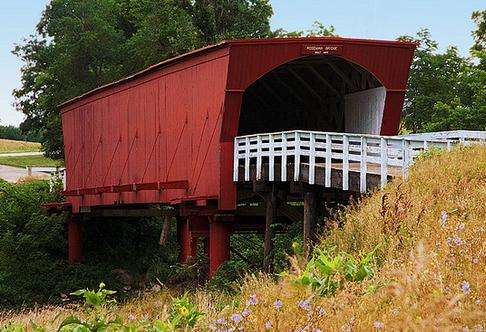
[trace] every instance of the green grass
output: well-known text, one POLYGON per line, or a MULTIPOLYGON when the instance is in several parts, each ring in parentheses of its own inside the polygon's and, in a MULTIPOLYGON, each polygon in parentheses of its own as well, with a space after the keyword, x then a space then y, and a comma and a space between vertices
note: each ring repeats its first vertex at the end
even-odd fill
POLYGON ((29 156, 0 156, 0 165, 4 165, 24 168, 28 166, 50 166, 54 167, 62 165, 62 162, 57 160, 53 160, 45 157, 41 155, 29 156))
POLYGON ((40 143, 31 142, 19 141, 4 139, 0 139, 0 154, 4 153, 21 152, 36 152, 40 151, 40 143))

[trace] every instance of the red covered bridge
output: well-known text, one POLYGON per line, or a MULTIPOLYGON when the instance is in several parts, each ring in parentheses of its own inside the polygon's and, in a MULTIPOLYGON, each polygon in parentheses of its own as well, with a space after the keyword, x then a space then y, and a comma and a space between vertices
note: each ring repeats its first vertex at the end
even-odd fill
MULTIPOLYGON (((174 215, 177 220, 183 260, 194 254, 198 237, 208 239, 211 274, 230 256, 230 233, 247 231, 265 231, 266 266, 270 265, 272 232, 269 226, 272 222, 290 222, 305 218, 304 233, 311 238, 316 218, 316 202, 326 197, 347 194, 363 189, 363 180, 352 178, 354 149, 370 146, 369 153, 392 150, 394 142, 380 140, 376 146, 369 142, 377 137, 371 135, 366 142, 356 135, 338 137, 339 132, 375 135, 396 135, 398 128, 410 66, 416 45, 412 43, 340 38, 291 38, 229 41, 194 51, 160 63, 134 75, 94 90, 61 105, 65 149, 66 177, 66 197, 72 208, 73 217, 69 223, 70 261, 82 260, 81 243, 81 215, 174 215), (335 139, 352 157, 338 158, 333 155, 335 139), (304 212, 287 204, 291 200, 304 201, 304 212), (319 163, 321 149, 329 157, 319 163), (334 171, 339 160, 342 166, 340 173, 334 171), (333 185, 337 176, 340 190, 333 185), (239 155, 240 147, 249 154, 239 155), (257 134, 276 133, 264 137, 257 134)), ((389 162, 380 168, 382 182, 390 175, 389 162)), ((366 160, 358 172, 371 172, 366 160)), ((365 176, 364 189, 374 183, 365 176)), ((391 159, 406 161, 404 156, 391 159)))

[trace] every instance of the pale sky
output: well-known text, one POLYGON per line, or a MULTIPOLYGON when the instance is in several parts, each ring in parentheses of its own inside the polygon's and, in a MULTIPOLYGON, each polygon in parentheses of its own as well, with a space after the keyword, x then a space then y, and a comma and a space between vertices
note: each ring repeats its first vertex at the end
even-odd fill
MULTIPOLYGON (((423 26, 429 28, 434 39, 438 41, 442 50, 449 45, 456 45, 464 56, 472 44, 471 30, 475 27, 469 17, 474 10, 486 9, 486 0, 339 0, 272 0, 275 15, 271 21, 273 29, 282 28, 289 30, 307 30, 316 20, 328 25, 334 25, 338 34, 345 37, 384 39, 393 39, 402 34, 414 34, 423 26)), ((0 0, 0 125, 19 125, 23 118, 22 114, 16 111, 13 106, 12 90, 20 85, 20 71, 21 63, 11 52, 15 43, 19 43, 33 31, 48 0, 0 0)))

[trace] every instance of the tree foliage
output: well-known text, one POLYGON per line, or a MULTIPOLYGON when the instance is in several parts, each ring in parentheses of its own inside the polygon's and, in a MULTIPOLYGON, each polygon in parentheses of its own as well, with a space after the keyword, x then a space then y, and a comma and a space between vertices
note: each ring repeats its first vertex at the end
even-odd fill
POLYGON ((443 53, 438 52, 438 44, 432 38, 428 29, 421 29, 415 37, 403 36, 398 39, 421 42, 416 54, 411 69, 403 116, 404 129, 415 132, 421 132, 462 129, 477 130, 486 130, 486 72, 481 64, 485 52, 477 50, 472 54, 479 59, 462 57, 455 46, 451 46, 443 53))
POLYGON ((305 30, 288 31, 282 28, 278 29, 273 32, 273 36, 276 37, 290 38, 295 37, 336 37, 338 36, 335 31, 335 27, 333 25, 327 26, 319 21, 315 21, 310 29, 303 31, 305 30))
POLYGON ((7 126, 0 125, 0 139, 18 140, 23 141, 37 142, 41 139, 40 138, 35 132, 29 133, 29 135, 24 135, 22 132, 19 127, 9 125, 7 126))
POLYGON ((22 45, 17 45, 13 51, 24 63, 22 70, 22 86, 14 92, 17 108, 27 116, 21 127, 23 132, 42 132, 43 149, 51 158, 63 158, 62 137, 58 104, 92 89, 140 70, 147 66, 184 52, 229 38, 262 37, 270 35, 269 17, 273 14, 268 0, 82 0, 51 0, 44 11, 35 33, 25 40, 22 45))
POLYGON ((474 11, 471 17, 475 23, 477 27, 472 33, 475 40, 475 43, 472 48, 473 51, 486 51, 486 9, 481 11, 474 11))

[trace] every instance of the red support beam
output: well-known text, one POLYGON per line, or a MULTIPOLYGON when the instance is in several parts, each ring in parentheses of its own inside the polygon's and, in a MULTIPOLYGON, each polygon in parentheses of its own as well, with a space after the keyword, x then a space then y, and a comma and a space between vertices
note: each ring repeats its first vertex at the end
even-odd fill
POLYGON ((180 239, 180 249, 179 262, 183 264, 187 262, 187 260, 191 254, 191 249, 190 232, 189 228, 188 219, 186 218, 181 218, 178 222, 180 223, 179 227, 180 233, 179 237, 180 239))
POLYGON ((82 226, 81 222, 75 215, 71 215, 68 220, 68 258, 70 264, 74 264, 83 262, 84 258, 83 259, 82 242, 82 226))
POLYGON ((182 218, 177 222, 180 222, 179 228, 180 236, 180 245, 181 249, 179 258, 179 262, 183 264, 187 262, 190 256, 194 260, 197 255, 197 245, 199 237, 198 233, 191 230, 191 225, 194 221, 189 217, 187 218, 182 218))
POLYGON ((95 195, 103 193, 114 193, 133 192, 151 190, 160 190, 181 189, 188 190, 188 181, 184 180, 179 181, 159 182, 142 183, 136 184, 138 183, 125 184, 110 186, 97 187, 80 189, 71 190, 67 190, 62 193, 66 196, 76 196, 91 195, 95 195))
POLYGON ((213 277, 221 264, 230 259, 230 245, 231 225, 228 221, 224 221, 217 217, 210 217, 209 247, 210 273, 210 277, 213 277))

